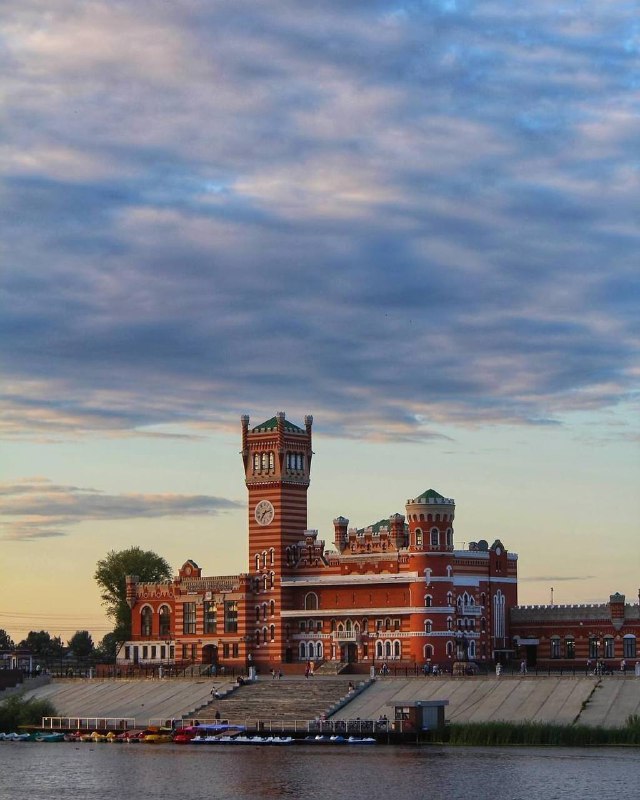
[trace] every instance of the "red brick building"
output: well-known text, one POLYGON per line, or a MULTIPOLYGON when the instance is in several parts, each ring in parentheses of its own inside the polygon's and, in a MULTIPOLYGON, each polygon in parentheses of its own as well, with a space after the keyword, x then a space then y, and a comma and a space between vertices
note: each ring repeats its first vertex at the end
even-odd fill
POLYGON ((517 555, 508 552, 501 542, 471 542, 466 550, 456 549, 454 542, 455 501, 430 488, 405 503, 405 514, 396 513, 367 527, 353 529, 342 515, 333 520, 333 542, 328 544, 307 526, 307 501, 312 459, 312 416, 305 417, 303 429, 279 414, 258 426, 249 427, 249 416, 242 416, 242 459, 248 496, 249 569, 240 575, 207 577, 193 560, 186 560, 173 582, 141 585, 133 575, 127 579, 127 595, 132 615, 132 639, 121 646, 117 662, 153 664, 180 662, 268 668, 284 663, 329 662, 380 666, 385 662, 451 667, 457 661, 491 662, 513 654, 509 612, 517 603, 517 555))

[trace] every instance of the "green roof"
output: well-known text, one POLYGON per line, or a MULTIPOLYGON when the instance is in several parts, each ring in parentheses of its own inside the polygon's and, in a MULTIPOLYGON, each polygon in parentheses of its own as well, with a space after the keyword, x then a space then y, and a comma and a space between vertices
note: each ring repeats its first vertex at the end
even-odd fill
POLYGON ((416 498, 417 500, 424 499, 444 499, 444 496, 440 493, 432 489, 428 489, 416 498))
MULTIPOLYGON (((278 420, 276 416, 275 416, 261 424, 252 428, 252 432, 257 432, 277 430, 278 420)), ((284 427, 285 431, 296 433, 304 433, 303 429, 302 429, 286 419, 284 421, 284 427)))

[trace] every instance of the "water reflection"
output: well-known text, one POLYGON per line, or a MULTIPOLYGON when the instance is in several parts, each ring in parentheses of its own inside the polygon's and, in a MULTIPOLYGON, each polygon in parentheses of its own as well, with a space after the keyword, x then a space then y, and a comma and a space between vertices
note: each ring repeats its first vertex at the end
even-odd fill
POLYGON ((524 748, 512 749, 415 747, 292 746, 287 748, 120 745, 97 745, 2 743, 0 747, 0 797, 15 800, 42 800, 67 796, 84 799, 153 800, 166 795, 183 800, 249 800, 295 796, 311 800, 337 800, 356 797, 371 800, 529 800, 532 795, 549 800, 573 800, 579 796, 595 795, 600 800, 619 800, 635 786, 639 755, 636 749, 595 750, 524 748))

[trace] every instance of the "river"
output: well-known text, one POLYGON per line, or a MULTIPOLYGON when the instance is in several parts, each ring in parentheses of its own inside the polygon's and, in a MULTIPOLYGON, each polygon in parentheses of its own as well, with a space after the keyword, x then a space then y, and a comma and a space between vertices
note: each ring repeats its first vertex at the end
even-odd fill
POLYGON ((345 745, 273 747, 230 746, 0 743, 0 800, 49 800, 66 797, 81 800, 156 800, 167 797, 189 800, 253 800, 273 798, 394 800, 526 800, 574 800, 587 797, 610 800, 636 796, 640 766, 640 750, 632 748, 582 749, 558 748, 458 748, 435 746, 359 746, 345 745))

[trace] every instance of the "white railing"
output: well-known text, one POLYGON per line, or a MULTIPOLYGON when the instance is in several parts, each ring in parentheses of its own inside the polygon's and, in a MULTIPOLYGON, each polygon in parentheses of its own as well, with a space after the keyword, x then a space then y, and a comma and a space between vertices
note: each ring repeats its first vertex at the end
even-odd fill
POLYGON ((110 718, 102 717, 43 717, 41 723, 41 728, 49 730, 120 730, 134 729, 136 726, 136 722, 135 718, 123 717, 110 718))

